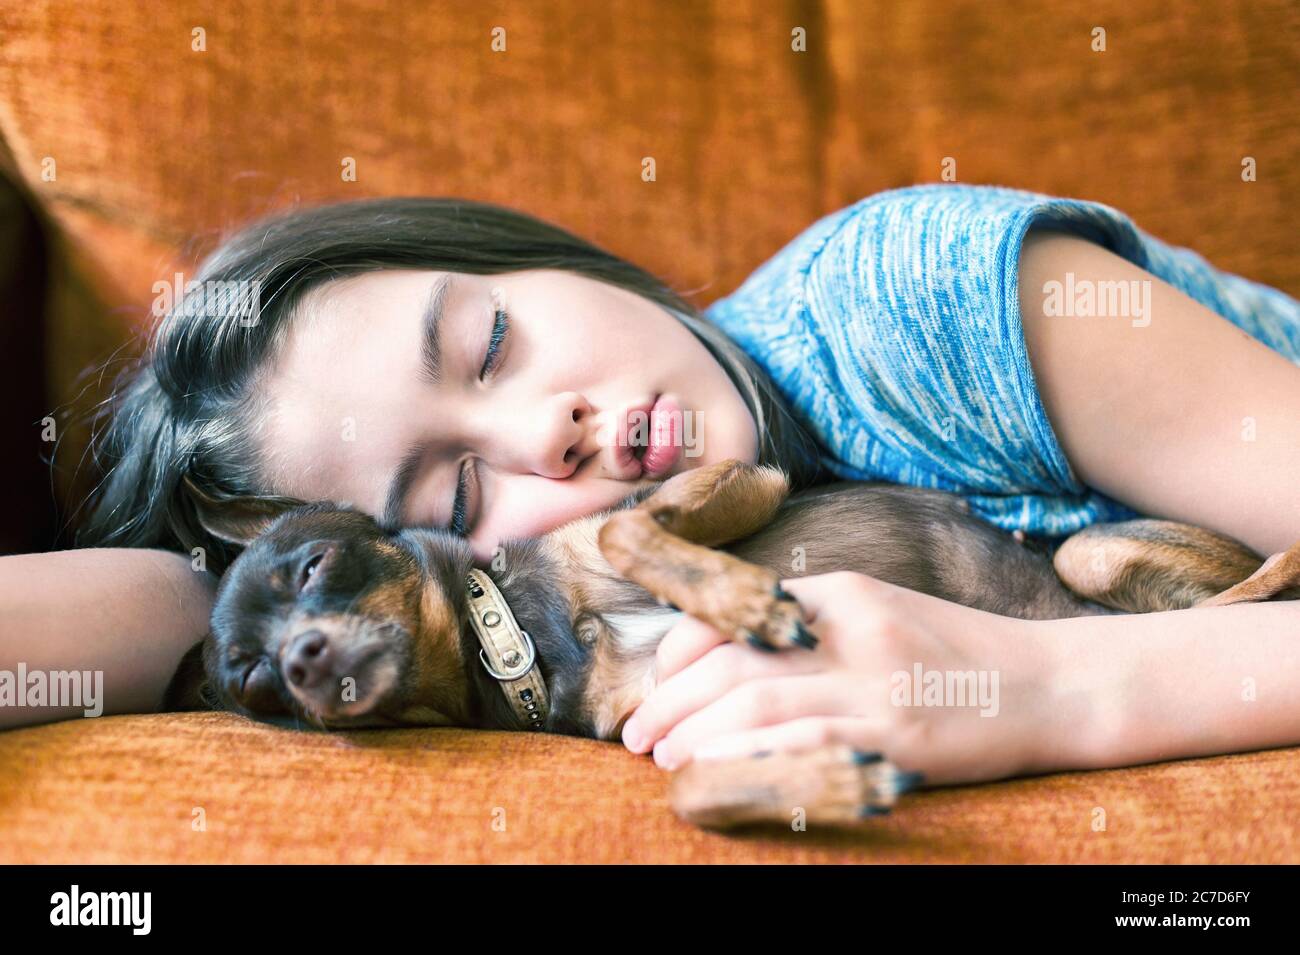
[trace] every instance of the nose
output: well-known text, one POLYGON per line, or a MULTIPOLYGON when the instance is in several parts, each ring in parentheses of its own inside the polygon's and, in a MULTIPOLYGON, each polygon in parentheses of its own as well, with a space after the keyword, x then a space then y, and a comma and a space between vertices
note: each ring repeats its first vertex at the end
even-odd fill
POLYGON ((288 681, 295 686, 305 689, 315 687, 325 680, 330 674, 332 664, 329 640, 321 630, 313 629, 296 635, 293 639, 282 663, 283 671, 288 681))
POLYGON ((583 396, 575 392, 554 394, 539 405, 518 409, 515 425, 500 435, 503 454, 515 458, 514 466, 548 478, 566 478, 574 472, 582 461, 598 450, 594 415, 590 405, 583 396))

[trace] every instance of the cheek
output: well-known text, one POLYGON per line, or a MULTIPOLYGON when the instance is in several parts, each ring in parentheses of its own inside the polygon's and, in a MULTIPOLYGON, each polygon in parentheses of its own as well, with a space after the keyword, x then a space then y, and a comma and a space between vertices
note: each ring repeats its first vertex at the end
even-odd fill
POLYGON ((708 412, 702 428, 696 434, 697 443, 695 449, 699 453, 692 457, 684 457, 683 468, 692 468, 707 464, 712 464, 730 458, 736 458, 751 464, 756 463, 758 456, 758 437, 754 420, 747 407, 734 389, 717 407, 708 412))
POLYGON ((613 506, 637 489, 644 482, 626 482, 601 479, 572 479, 561 481, 529 476, 517 476, 501 482, 496 501, 469 539, 475 559, 483 564, 491 561, 498 543, 502 540, 540 536, 568 522, 613 506))
POLYGON ((557 323, 542 334, 531 337, 526 349, 521 349, 520 354, 527 354, 526 373, 533 385, 544 391, 578 391, 594 402, 627 400, 633 396, 625 393, 627 378, 636 376, 629 371, 628 355, 645 354, 645 345, 601 323, 588 323, 576 318, 557 323))

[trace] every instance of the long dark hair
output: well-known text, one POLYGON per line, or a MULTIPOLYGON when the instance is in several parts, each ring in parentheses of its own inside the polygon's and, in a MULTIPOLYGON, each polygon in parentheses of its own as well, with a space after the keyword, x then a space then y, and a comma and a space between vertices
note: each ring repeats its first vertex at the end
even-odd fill
POLYGON ((821 475, 816 443, 794 419, 765 372, 683 298, 645 271, 556 226, 506 207, 454 198, 389 198, 328 205, 294 212, 254 224, 230 238, 202 263, 193 282, 207 297, 198 307, 188 290, 157 323, 139 360, 121 376, 112 398, 102 406, 93 445, 96 463, 106 476, 92 496, 90 515, 76 537, 79 545, 157 547, 187 550, 203 546, 218 570, 234 555, 202 530, 183 477, 212 497, 267 496, 258 483, 258 469, 249 426, 256 409, 249 406, 252 378, 283 337, 296 305, 311 288, 343 276, 384 269, 413 269, 489 274, 538 269, 565 270, 633 291, 669 310, 692 330, 731 377, 753 414, 760 434, 759 461, 783 467, 797 487, 811 484, 821 475), (229 289, 230 302, 213 304, 211 289, 229 289))

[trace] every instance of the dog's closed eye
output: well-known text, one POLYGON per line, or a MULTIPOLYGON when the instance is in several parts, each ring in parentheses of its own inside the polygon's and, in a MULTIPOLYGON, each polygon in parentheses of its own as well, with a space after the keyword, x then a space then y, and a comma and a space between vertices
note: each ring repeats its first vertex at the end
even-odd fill
POLYGON ((286 711, 279 689, 279 682, 269 661, 262 657, 246 669, 242 677, 239 695, 241 704, 252 712, 260 714, 272 714, 286 711))

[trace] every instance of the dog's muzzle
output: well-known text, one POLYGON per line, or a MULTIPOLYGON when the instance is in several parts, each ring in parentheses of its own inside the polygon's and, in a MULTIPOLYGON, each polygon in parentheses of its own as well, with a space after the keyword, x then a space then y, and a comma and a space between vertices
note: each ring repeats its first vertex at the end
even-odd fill
POLYGON ((472 568, 466 581, 469 598, 470 622, 481 645, 479 658, 486 671, 498 682, 522 728, 541 730, 549 713, 549 698, 545 682, 537 665, 536 647, 531 637, 520 628, 501 592, 486 573, 472 568))

